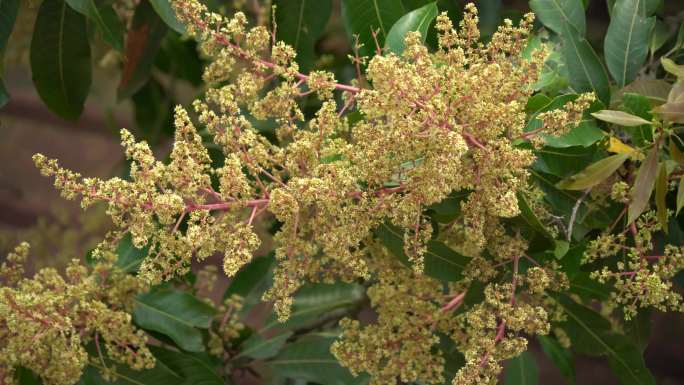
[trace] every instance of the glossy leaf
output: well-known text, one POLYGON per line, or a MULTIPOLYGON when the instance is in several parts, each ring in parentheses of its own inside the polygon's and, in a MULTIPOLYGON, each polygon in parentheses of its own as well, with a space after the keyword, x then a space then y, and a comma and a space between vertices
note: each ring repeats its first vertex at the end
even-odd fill
POLYGON ((655 195, 657 212, 657 216, 658 220, 661 225, 664 232, 667 233, 668 231, 667 220, 667 211, 666 198, 668 186, 668 174, 666 165, 664 162, 659 165, 658 177, 657 175, 655 190, 656 189, 655 195))
POLYGON ((628 223, 633 222, 648 206, 655 182, 658 166, 658 147, 654 146, 649 152, 646 158, 639 168, 638 173, 631 191, 631 201, 628 210, 628 223))
POLYGON ((269 272, 275 263, 275 257, 271 254, 263 257, 255 257, 248 265, 244 267, 234 276, 225 292, 223 296, 224 300, 232 295, 238 295, 244 298, 247 297, 263 283, 268 277, 269 272))
POLYGON ((649 43, 655 23, 655 17, 648 17, 644 14, 645 0, 618 0, 615 5, 604 41, 604 52, 608 69, 612 76, 616 81, 619 87, 623 87, 635 79, 637 73, 643 64, 648 54, 649 43))
POLYGON ((365 294, 363 288, 356 284, 339 282, 332 284, 309 284, 304 286, 295 294, 291 314, 287 321, 283 323, 279 322, 273 313, 261 331, 268 330, 272 328, 298 328, 313 323, 323 317, 327 316, 332 312, 342 311, 350 308, 358 304, 363 298, 365 294))
POLYGON ((373 38, 371 31, 377 31, 379 47, 383 48, 386 37, 392 26, 398 20, 407 12, 402 3, 396 0, 342 0, 342 13, 347 29, 348 36, 359 35, 359 43, 364 44, 359 53, 368 56, 373 56, 376 50, 376 44, 373 38))
POLYGON ((603 110, 590 114, 597 119, 604 121, 622 126, 632 127, 646 124, 650 124, 650 122, 638 116, 633 115, 622 111, 606 110, 603 110))
POLYGON ((89 19, 94 22, 104 41, 109 44, 118 51, 123 51, 124 45, 124 28, 118 16, 110 4, 101 0, 66 0, 69 6, 89 19))
MULTIPOLYGON (((428 249, 424 256, 424 271, 426 275, 445 281, 457 281, 461 279, 463 270, 470 259, 456 252, 441 242, 430 240, 427 244, 428 249)), ((395 226, 387 224, 380 225, 375 233, 385 247, 403 263, 407 266, 411 266, 408 258, 404 252, 403 239, 403 231, 395 226)))
POLYGON ((544 352, 559 370, 565 379, 571 384, 575 384, 576 377, 573 356, 571 351, 561 346, 557 340, 547 336, 539 335, 537 338, 544 352))
POLYGON ((400 55, 405 49, 404 39, 408 32, 415 31, 420 32, 423 43, 427 36, 429 26, 437 16, 438 9, 435 1, 423 6, 408 13, 403 16, 396 22, 392 26, 388 33, 385 43, 385 48, 391 52, 400 55))
POLYGON ((8 40, 10 36, 16 20, 20 3, 19 0, 0 0, 0 52, 4 52, 8 40))
POLYGON ((31 43, 30 54, 30 62, 33 82, 38 93, 43 101, 53 112, 66 119, 74 120, 78 118, 83 111, 85 100, 89 92, 91 81, 91 57, 90 48, 87 38, 85 17, 69 7, 64 0, 53 0, 42 2, 38 11, 31 43))
POLYGON ((137 271, 142 261, 148 254, 149 250, 149 245, 141 249, 136 248, 132 243, 132 238, 130 233, 125 235, 117 245, 116 253, 118 257, 115 265, 125 272, 130 273, 137 271))
POLYGON ((323 32, 330 17, 332 10, 332 0, 274 0, 276 7, 275 13, 277 28, 277 38, 292 46, 297 52, 297 60, 302 71, 308 71, 313 67, 314 57, 314 47, 316 42, 323 32))
POLYGON ((562 35, 562 50, 566 65, 571 86, 577 91, 586 92, 593 91, 604 104, 608 104, 610 100, 609 80, 605 69, 598 56, 588 41, 573 27, 569 24, 563 24, 564 31, 562 35))
POLYGON ((352 376, 348 370, 340 365, 336 358, 330 352, 330 346, 337 336, 333 334, 321 334, 307 336, 293 343, 289 344, 273 359, 265 363, 275 373, 282 377, 325 385, 353 385, 362 384, 367 381, 367 375, 352 376))
POLYGON ((614 173, 627 160, 629 156, 625 154, 616 154, 600 160, 592 164, 579 173, 563 180, 556 185, 559 188, 569 190, 584 190, 601 182, 614 173))
POLYGON ((181 34, 185 34, 185 28, 183 24, 179 22, 171 5, 171 0, 149 0, 150 4, 151 4, 155 11, 168 27, 172 29, 181 34))
POLYGON ((543 135, 546 146, 558 148, 564 148, 576 146, 588 147, 604 138, 605 134, 596 124, 594 120, 583 120, 580 124, 573 128, 568 132, 560 136, 543 135))
POLYGON ((117 92, 117 96, 119 100, 130 97, 143 87, 147 81, 157 53, 161 45, 161 43, 168 30, 164 23, 156 13, 148 1, 142 1, 136 8, 131 27, 128 32, 126 42, 124 66, 122 71, 121 80, 117 92))
POLYGON ((170 337, 178 346, 185 350, 193 352, 199 352, 205 350, 202 341, 202 334, 198 328, 208 328, 210 323, 216 312, 214 308, 188 293, 163 289, 157 289, 140 295, 136 298, 133 316, 135 323, 142 328, 158 332, 170 337))
POLYGON ((570 24, 582 36, 584 36, 586 28, 585 11, 581 0, 530 0, 529 5, 532 10, 539 19, 543 25, 558 34, 564 33, 564 24, 570 24))
POLYGON ((539 371, 534 358, 527 350, 515 358, 508 360, 506 365, 505 380, 505 385, 537 385, 539 381, 539 371))
POLYGON ((257 333, 251 335, 241 346, 241 350, 234 358, 245 357, 249 357, 255 359, 267 359, 276 356, 283 347, 288 339, 294 333, 287 331, 270 338, 265 338, 257 333))

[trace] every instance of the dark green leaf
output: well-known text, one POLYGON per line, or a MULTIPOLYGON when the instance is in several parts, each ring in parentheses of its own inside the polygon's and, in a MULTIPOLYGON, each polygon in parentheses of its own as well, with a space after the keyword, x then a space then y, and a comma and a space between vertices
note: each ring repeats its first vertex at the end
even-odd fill
POLYGON ((373 56, 376 50, 376 44, 373 38, 371 31, 378 31, 377 39, 379 47, 383 47, 386 37, 389 32, 392 25, 407 12, 402 3, 396 0, 342 0, 342 13, 349 35, 359 35, 359 41, 363 46, 359 53, 366 56, 373 56))
POLYGON ((652 36, 650 41, 649 48, 651 55, 654 55, 656 51, 663 47, 673 34, 673 32, 667 24, 660 20, 657 20, 654 29, 652 36))
POLYGON ((505 385, 537 385, 539 380, 539 375, 537 365, 535 359, 528 351, 524 351, 522 354, 512 359, 508 360, 506 367, 505 380, 505 385))
POLYGON ((74 120, 80 116, 91 85, 91 61, 90 48, 87 37, 85 17, 67 6, 64 0, 43 1, 39 9, 31 42, 30 59, 33 81, 37 91, 44 103, 54 112, 64 118, 74 120))
POLYGON ((299 63, 301 70, 307 72, 313 67, 314 61, 314 47, 316 42, 323 32, 330 17, 332 9, 332 0, 275 0, 276 10, 277 38, 292 46, 297 52, 297 62, 299 63))
POLYGON ((331 312, 337 312, 346 310, 358 304, 364 297, 364 290, 360 285, 340 282, 332 284, 309 284, 304 286, 295 294, 290 317, 286 322, 282 323, 278 321, 273 313, 261 331, 264 331, 275 327, 290 328, 294 328, 301 327, 321 319, 321 317, 329 316, 331 312))
POLYGON ((545 26, 558 34, 564 33, 563 25, 568 24, 574 27, 581 36, 585 36, 586 25, 584 8, 581 0, 530 0, 529 4, 531 9, 545 26))
POLYGON ((650 341, 651 333, 651 326, 652 318, 650 309, 640 309, 639 313, 638 313, 629 320, 624 321, 624 327, 625 335, 640 349, 642 353, 646 350, 650 341))
POLYGON ((537 217, 534 212, 531 208, 524 194, 521 193, 517 194, 519 210, 520 210, 520 215, 527 223, 531 227, 536 231, 543 235, 547 240, 554 241, 554 238, 548 230, 537 217))
POLYGON ((19 385, 42 385, 43 383, 39 377, 35 373, 28 369, 23 367, 17 367, 15 373, 15 378, 19 385))
POLYGON ((558 137, 546 135, 542 135, 547 147, 564 148, 575 146, 580 146, 587 147, 604 138, 605 134, 596 124, 594 120, 582 120, 580 124, 573 128, 568 132, 558 137))
MULTIPOLYGON (((428 249, 424 256, 424 271, 426 275, 445 281, 457 281, 461 279, 463 270, 470 259, 456 252, 441 242, 430 240, 427 245, 428 249)), ((380 225, 375 233, 385 247, 403 263, 408 266, 410 265, 407 257, 404 252, 403 239, 403 231, 395 226, 387 224, 380 225)))
POLYGON ((604 45, 604 52, 608 69, 611 74, 616 81, 619 87, 623 87, 635 79, 648 54, 649 43, 655 23, 655 17, 645 17, 643 9, 645 0, 620 0, 616 2, 605 38, 604 45))
POLYGON ((677 194, 676 205, 676 215, 678 215, 684 205, 684 177, 680 177, 677 194))
POLYGON ((557 184, 558 188, 570 190, 584 190, 601 182, 614 173, 629 157, 627 154, 615 154, 592 164, 579 173, 563 180, 557 184))
MULTIPOLYGON (((232 295, 238 295, 244 298, 248 297, 268 280, 269 272, 276 261, 272 253, 267 256, 254 258, 248 265, 244 267, 234 276, 223 296, 224 300, 232 295)), ((258 293, 260 298, 262 293, 258 293)))
POLYGON ((648 206, 656 178, 658 162, 658 146, 653 146, 648 155, 639 168, 637 176, 631 191, 631 200, 628 211, 628 223, 633 222, 648 206))
POLYGON ((2 78, 0 76, 0 108, 1 108, 9 102, 10 96, 5 86, 2 78))
POLYGON ((466 199, 470 192, 466 191, 459 191, 457 192, 452 192, 449 196, 438 203, 432 205, 428 208, 433 211, 432 217, 441 223, 448 223, 456 219, 460 215, 461 209, 461 203, 466 199))
POLYGON ((598 98, 605 104, 610 103, 610 93, 608 76, 605 69, 598 56, 588 41, 573 27, 569 24, 563 24, 564 31, 562 34, 562 51, 564 56, 570 82, 570 85, 577 91, 586 92, 591 91, 595 92, 598 98))
POLYGON ((102 36, 103 40, 109 44, 118 51, 123 51, 124 45, 123 39, 124 33, 124 28, 118 16, 110 4, 102 0, 66 0, 70 7, 82 14, 94 22, 102 36))
POLYGON ((293 332, 287 331, 270 338, 265 338, 259 334, 256 333, 251 335, 241 346, 241 351, 234 358, 245 357, 249 357, 255 359, 267 359, 276 356, 282 348, 289 337, 292 336, 293 332))
POLYGON ((130 234, 126 234, 118 244, 116 249, 117 259, 116 266, 125 272, 129 273, 136 272, 144 258, 146 257, 149 251, 149 245, 141 249, 136 248, 132 243, 132 238, 130 234))
POLYGON ((19 0, 0 0, 0 52, 4 52, 6 45, 13 28, 18 13, 19 5, 19 0))
POLYGON ((180 375, 172 370, 163 363, 157 360, 153 369, 134 370, 126 365, 117 364, 108 359, 106 356, 101 359, 98 358, 98 354, 93 346, 89 346, 88 349, 90 354, 94 356, 88 363, 78 384, 81 385, 162 385, 177 384, 181 383, 182 379, 180 375), (108 381, 103 378, 101 372, 107 368, 112 375, 113 381, 108 381), (110 370, 115 368, 117 370, 110 370))
POLYGON ((117 92, 117 96, 119 100, 127 98, 136 93, 147 81, 157 53, 161 45, 162 40, 167 32, 167 27, 154 10, 148 1, 142 1, 136 8, 132 23, 126 39, 125 59, 120 82, 117 92))
POLYGON ((179 22, 171 5, 171 0, 148 0, 151 4, 155 11, 168 27, 172 29, 181 34, 185 34, 185 28, 183 24, 179 22))
POLYGON ((163 289, 157 289, 140 295, 136 298, 133 316, 135 323, 142 328, 159 332, 171 338, 178 346, 187 351, 200 352, 204 350, 201 331, 196 328, 208 328, 211 321, 216 314, 216 310, 211 306, 188 293, 163 289))
POLYGON ((337 360, 330 352, 330 347, 336 336, 332 334, 317 334, 307 336, 285 347, 276 358, 266 363, 274 372, 282 377, 311 382, 323 385, 356 385, 366 383, 368 378, 366 375, 352 376, 350 372, 339 364, 337 360))
POLYGON ((412 31, 416 31, 420 32, 423 43, 427 36, 428 28, 439 12, 435 2, 434 2, 412 11, 406 14, 393 24, 389 32, 385 41, 385 48, 394 53, 400 55, 404 51, 405 47, 404 40, 407 33, 412 31))
POLYGON ((158 362, 160 362, 183 377, 184 381, 164 384, 160 385, 169 385, 173 384, 186 385, 225 385, 224 379, 218 375, 217 370, 220 366, 220 361, 216 360, 204 353, 182 353, 150 345, 150 349, 156 357, 158 362))
POLYGON ((558 341, 550 337, 539 335, 537 338, 544 352, 551 360, 566 380, 571 384, 575 384, 575 370, 573 357, 571 351, 561 346, 558 341))

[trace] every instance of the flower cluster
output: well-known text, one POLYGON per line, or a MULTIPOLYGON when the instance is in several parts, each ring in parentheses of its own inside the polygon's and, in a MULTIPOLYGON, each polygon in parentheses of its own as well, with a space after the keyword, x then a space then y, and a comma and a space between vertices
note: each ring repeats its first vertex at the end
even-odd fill
POLYGON ((91 360, 99 363, 106 356, 108 360, 125 364, 136 370, 153 367, 156 362, 146 346, 147 336, 132 325, 130 312, 134 295, 145 289, 145 285, 136 278, 113 268, 111 260, 98 263, 90 270, 75 261, 67 267, 64 278, 51 268, 41 269, 32 279, 22 278, 23 270, 21 266, 29 251, 28 243, 20 244, 0 268, 0 278, 3 284, 0 288, 0 383, 12 383, 13 371, 20 366, 30 369, 39 375, 46 384, 72 384, 79 378, 85 366, 91 360), (84 347, 89 344, 95 344, 96 355, 91 358, 84 347))

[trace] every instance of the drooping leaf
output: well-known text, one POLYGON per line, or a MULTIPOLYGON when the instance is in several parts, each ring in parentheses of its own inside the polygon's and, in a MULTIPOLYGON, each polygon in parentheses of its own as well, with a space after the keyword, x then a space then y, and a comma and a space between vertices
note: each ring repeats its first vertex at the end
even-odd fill
POLYGON ((204 350, 202 342, 202 334, 198 328, 208 328, 210 323, 216 312, 214 308, 188 293, 164 289, 157 289, 140 295, 136 298, 133 318, 136 324, 142 328, 158 332, 170 337, 178 346, 185 350, 193 352, 200 352, 204 350))
POLYGON ((287 339, 292 336, 293 332, 287 331, 270 338, 265 338, 257 333, 250 336, 241 346, 241 350, 234 358, 245 357, 249 357, 255 359, 267 359, 276 356, 283 347, 287 339))
POLYGON ((664 58, 661 58, 661 63, 664 69, 671 74, 676 76, 678 78, 684 78, 684 65, 677 64, 672 60, 666 57, 662 57, 664 58))
POLYGON ((604 52, 608 69, 611 74, 616 81, 619 87, 623 87, 635 79, 637 73, 643 64, 648 54, 649 43, 655 23, 655 17, 648 17, 644 14, 645 0, 618 0, 615 5, 604 41, 604 52))
POLYGON ((574 27, 577 32, 584 37, 586 28, 585 11, 581 0, 530 0, 529 6, 542 23, 545 26, 558 34, 564 33, 563 25, 568 24, 574 27))
POLYGON ((657 218, 662 227, 663 231, 666 233, 668 232, 667 219, 667 212, 666 197, 668 186, 668 174, 666 164, 664 161, 659 166, 658 177, 657 175, 655 190, 656 188, 655 199, 656 197, 657 218))
POLYGON ((656 177, 658 165, 658 146, 654 146, 651 150, 644 161, 640 166, 633 186, 631 190, 631 201, 628 210, 628 223, 633 222, 647 208, 653 189, 656 177))
POLYGON ((672 86, 668 94, 667 98, 667 102, 671 103, 684 102, 684 79, 678 79, 672 86))
POLYGON ((104 41, 111 45, 116 51, 123 51, 124 45, 124 27, 115 11, 110 4, 102 0, 66 0, 69 6, 89 19, 94 22, 104 41))
POLYGON ((137 271, 142 261, 148 254, 149 250, 149 246, 144 247, 143 249, 139 249, 134 246, 132 242, 132 238, 130 233, 125 235, 117 245, 116 253, 118 257, 116 262, 116 266, 125 272, 129 273, 137 271))
POLYGON ((675 123, 684 123, 684 101, 680 102, 669 102, 661 105, 653 109, 653 111, 665 120, 675 123))
POLYGON ((366 56, 373 56, 376 50, 376 44, 373 38, 371 31, 377 31, 377 38, 379 47, 383 47, 386 38, 393 24, 405 14, 406 10, 401 2, 394 0, 342 0, 342 13, 347 29, 348 35, 359 35, 359 41, 363 46, 359 53, 366 56))
MULTIPOLYGON (((225 385, 226 383, 217 372, 221 362, 204 353, 184 353, 170 350, 150 345, 150 349, 158 361, 183 377, 183 382, 175 382, 172 384, 187 385, 225 385)), ((164 385, 170 385, 169 383, 164 385)))
POLYGON ((506 365, 505 380, 505 385, 537 385, 539 381, 539 371, 534 357, 527 351, 514 358, 509 360, 506 365))
POLYGON ((571 384, 575 384, 575 370, 573 357, 571 351, 561 346, 559 342, 551 337, 539 335, 537 338, 544 352, 551 360, 566 380, 571 384))
POLYGON ((606 110, 603 110, 590 114, 597 119, 604 121, 622 126, 632 127, 646 124, 650 124, 650 122, 638 116, 633 115, 622 111, 606 110))
POLYGON ((18 12, 20 2, 17 0, 0 0, 0 52, 4 52, 6 45, 15 23, 18 12))
POLYGON ((671 88, 670 84, 661 79, 637 79, 616 93, 614 104, 620 104, 624 93, 632 93, 644 96, 654 105, 658 105, 666 102, 671 88))
POLYGON ((302 71, 307 72, 313 67, 314 57, 314 47, 316 42, 322 34, 331 14, 332 8, 332 0, 277 0, 273 3, 277 6, 275 11, 277 30, 277 38, 292 46, 297 52, 297 60, 302 71))
POLYGON ((394 53, 400 55, 404 51, 405 47, 404 40, 407 33, 412 31, 416 31, 420 32, 423 43, 427 36, 428 28, 432 22, 437 17, 438 9, 435 1, 424 6, 414 10, 404 15, 396 22, 392 26, 388 33, 385 43, 385 48, 394 53))
MULTIPOLYGON (((424 271, 426 275, 445 281, 459 281, 462 277, 462 272, 470 258, 464 256, 456 252, 441 242, 430 240, 427 244, 428 249, 424 256, 424 271)), ((408 266, 410 265, 408 258, 404 252, 403 231, 397 227, 389 224, 384 224, 379 226, 375 233, 385 247, 404 264, 408 266)))
POLYGON ((90 48, 87 38, 85 17, 70 8, 64 0, 43 1, 38 11, 31 42, 30 55, 30 62, 33 80, 36 89, 41 98, 51 111, 66 119, 74 120, 78 118, 83 110, 85 101, 89 91, 91 82, 91 57, 90 48))
POLYGON ((341 366, 337 360, 330 352, 330 346, 337 336, 333 334, 324 334, 320 333, 307 336, 293 343, 289 344, 273 359, 266 363, 275 373, 282 377, 311 382, 323 385, 359 385, 367 382, 368 377, 362 374, 355 377, 345 368, 341 366))
POLYGON ((185 26, 177 19, 174 11, 171 5, 171 0, 149 0, 154 10, 164 22, 170 28, 181 34, 185 34, 185 26))
POLYGON ((669 144, 669 153, 671 158, 679 164, 684 164, 684 155, 679 148, 674 139, 670 139, 669 144))
POLYGON ((309 284, 304 286, 295 294, 293 302, 291 314, 287 321, 283 323, 279 322, 274 313, 271 315, 261 331, 268 330, 272 328, 297 328, 310 324, 330 315, 330 313, 342 311, 352 308, 358 304, 364 297, 364 291, 362 287, 356 284, 338 282, 333 284, 309 284))
POLYGON ((564 31, 562 35, 562 50, 565 61, 570 83, 573 88, 578 91, 585 92, 593 91, 604 104, 609 104, 610 100, 610 93, 608 76, 605 69, 598 56, 588 41, 570 24, 563 24, 564 31))
POLYGON ((554 238, 547 228, 542 223, 531 208, 525 195, 520 192, 517 196, 518 204, 520 212, 520 216, 526 221, 529 226, 539 233, 550 242, 554 242, 554 238))
POLYGON ((607 148, 607 152, 618 154, 624 154, 628 155, 632 158, 638 160, 643 159, 643 155, 638 150, 631 146, 624 143, 618 138, 614 136, 610 136, 607 148))
POLYGON ((121 80, 117 92, 117 97, 119 100, 127 98, 136 93, 147 81, 156 55, 161 45, 162 40, 166 34, 168 29, 162 20, 156 13, 148 1, 142 1, 136 8, 131 27, 128 32, 126 42, 124 66, 122 71, 121 80))
POLYGON ((592 164, 579 173, 563 180, 556 185, 559 188, 569 190, 584 190, 601 182, 614 173, 629 157, 627 154, 616 154, 600 160, 592 164))

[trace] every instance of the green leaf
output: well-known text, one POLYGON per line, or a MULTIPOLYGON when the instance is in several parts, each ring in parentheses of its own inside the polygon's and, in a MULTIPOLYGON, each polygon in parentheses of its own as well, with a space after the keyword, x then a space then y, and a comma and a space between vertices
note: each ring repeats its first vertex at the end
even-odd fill
POLYGON ((606 110, 601 110, 590 114, 597 119, 622 126, 632 127, 652 123, 642 118, 622 111, 606 110))
POLYGON ((684 177, 680 177, 680 180, 678 186, 676 204, 676 214, 674 215, 678 215, 684 205, 684 177))
POLYGON ((564 31, 562 35, 562 51, 564 56, 570 84, 576 91, 583 92, 593 91, 604 104, 609 104, 610 98, 609 80, 605 69, 598 56, 588 41, 570 24, 563 24, 564 31))
POLYGON ((586 25, 584 8, 581 0, 530 0, 529 5, 532 10, 539 19, 543 25, 558 34, 564 34, 564 24, 571 25, 581 36, 585 36, 586 25))
POLYGON ((668 230, 667 221, 667 213, 666 198, 668 186, 668 174, 666 164, 665 162, 661 162, 659 168, 658 175, 656 181, 656 191, 655 195, 656 199, 657 216, 658 220, 662 227, 663 231, 667 234, 668 230))
POLYGON ((19 0, 0 0, 0 52, 4 52, 8 40, 11 34, 18 13, 19 5, 19 0))
POLYGON ((647 18, 643 10, 646 0, 618 0, 615 5, 610 23, 604 41, 604 52, 608 69, 611 74, 616 81, 619 87, 623 87, 635 79, 648 54, 649 43, 655 23, 655 17, 647 18))
POLYGON ((420 32, 423 43, 427 36, 428 28, 432 22, 437 17, 438 9, 435 1, 424 6, 414 10, 406 14, 393 24, 389 32, 385 41, 385 48, 391 52, 399 55, 404 51, 405 47, 404 40, 408 32, 415 31, 420 32))
MULTIPOLYGON (((441 242, 430 240, 427 244, 428 249, 424 256, 424 273, 429 276, 445 281, 454 282, 461 279, 463 270, 470 259, 456 252, 441 242)), ((375 233, 385 247, 405 265, 410 266, 408 258, 404 252, 403 235, 403 231, 397 227, 389 224, 383 224, 378 227, 375 233)))
POLYGON ((432 217, 440 223, 448 223, 456 219, 461 214, 461 203, 467 198, 470 193, 469 191, 456 191, 451 193, 445 198, 442 201, 429 206, 429 209, 433 211, 432 217))
POLYGON ((10 96, 4 84, 2 77, 0 77, 0 108, 1 108, 9 102, 10 96))
POLYGON ((368 378, 365 374, 354 377, 347 369, 342 367, 337 360, 330 352, 330 347, 336 336, 335 334, 313 334, 287 345, 273 360, 269 360, 266 364, 275 373, 280 376, 297 380, 312 382, 323 385, 354 385, 366 383, 368 378))
POLYGON ((92 358, 89 361, 78 384, 81 385, 160 385, 179 384, 183 380, 179 373, 175 372, 157 359, 155 365, 152 369, 134 370, 127 365, 118 364, 112 361, 105 356, 100 360, 93 343, 86 347, 92 358), (109 372, 112 376, 112 381, 105 380, 102 376, 102 371, 109 368, 109 372))
POLYGON ((220 361, 214 359, 205 353, 183 353, 170 350, 155 346, 148 346, 158 361, 182 376, 184 380, 180 382, 175 381, 171 383, 161 384, 162 385, 178 384, 181 385, 225 385, 223 378, 216 372, 220 365, 220 361))
POLYGON ((586 354, 607 356, 611 367, 623 385, 654 385, 655 381, 646 367, 639 349, 623 336, 612 332, 610 323, 604 318, 593 310, 577 303, 568 297, 564 296, 557 302, 563 309, 568 318, 564 325, 573 342, 573 347, 586 354))
POLYGON ((676 140, 670 139, 669 144, 669 154, 671 159, 675 161, 680 165, 684 164, 684 153, 682 153, 675 141, 676 140))
POLYGON ((43 383, 39 377, 35 373, 29 369, 20 366, 16 368, 14 377, 17 381, 19 385, 42 385, 43 383))
POLYGON ((141 328, 158 332, 170 337, 178 346, 185 350, 193 352, 200 352, 204 350, 201 331, 196 328, 208 328, 212 319, 216 314, 216 310, 211 306, 188 293, 163 289, 158 289, 139 295, 136 299, 133 314, 134 321, 141 328))
POLYGON ((600 160, 590 165, 579 173, 563 180, 556 184, 557 187, 561 189, 572 190, 584 190, 595 185, 600 183, 614 173, 630 156, 626 154, 616 154, 600 160))
POLYGON ((657 20, 654 29, 652 36, 650 41, 649 48, 651 55, 654 55, 659 49, 663 47, 673 34, 673 32, 667 24, 661 20, 657 20))
POLYGON ((573 357, 571 351, 561 346, 557 340, 543 335, 538 335, 537 338, 544 352, 559 370, 565 379, 571 384, 575 384, 576 380, 575 370, 573 357))
POLYGON ((307 72, 313 67, 315 57, 314 48, 316 42, 324 31, 332 11, 332 0, 275 0, 276 9, 275 13, 277 28, 277 38, 292 46, 297 52, 297 60, 302 71, 307 72))
POLYGON ((379 47, 383 47, 385 39, 389 32, 392 25, 407 12, 402 3, 396 0, 342 0, 342 13, 349 36, 355 35, 359 35, 359 41, 363 46, 360 51, 360 55, 373 56, 376 50, 376 44, 373 38, 371 31, 378 31, 377 39, 379 47))
POLYGON ((184 34, 186 32, 185 27, 182 23, 179 22, 171 5, 171 0, 149 0, 150 3, 154 9, 154 10, 164 22, 166 25, 180 34, 184 34))
POLYGON ((678 78, 684 78, 684 65, 681 65, 677 64, 669 58, 665 57, 661 58, 661 63, 664 69, 669 73, 676 76, 678 78))
POLYGON ((288 339, 294 332, 288 331, 267 339, 257 333, 251 335, 241 346, 241 351, 233 358, 248 357, 255 359, 267 359, 276 356, 285 344, 288 339))
POLYGON ((123 38, 124 32, 124 28, 118 16, 110 4, 102 0, 66 0, 70 7, 82 14, 94 22, 104 41, 111 45, 116 51, 123 51, 124 45, 123 38))
POLYGON ((132 243, 132 238, 129 232, 120 241, 117 246, 116 253, 118 257, 115 265, 123 271, 129 273, 136 272, 144 258, 148 255, 149 249, 149 245, 141 249, 136 248, 132 243))
POLYGON ((544 134, 542 136, 544 139, 546 147, 563 148, 577 146, 588 147, 604 138, 605 134, 596 124, 594 120, 583 120, 575 127, 574 127, 568 132, 558 137, 544 134))
POLYGON ((520 216, 536 231, 543 235, 547 240, 554 241, 554 237, 542 223, 535 214, 531 208, 524 194, 518 192, 517 196, 518 204, 520 212, 520 216))
POLYGON ((539 374, 536 362, 533 356, 527 351, 525 351, 517 357, 509 360, 506 366, 505 381, 505 385, 537 385, 539 381, 539 374))
POLYGON ((275 263, 275 259, 273 254, 269 254, 268 256, 260 257, 255 257, 248 265, 244 267, 234 276, 224 294, 223 296, 224 300, 232 295, 238 295, 244 298, 248 297, 255 290, 268 278, 269 272, 275 263))
POLYGON ((91 82, 91 55, 86 30, 86 22, 85 17, 67 6, 65 0, 42 1, 36 20, 30 50, 30 62, 33 80, 36 89, 41 98, 51 111, 66 119, 74 120, 79 117, 83 110, 85 101, 89 91, 91 82))
POLYGON ((647 157, 642 163, 638 171, 637 177, 631 190, 631 201, 628 210, 628 223, 632 223, 648 206, 650 198, 655 182, 658 165, 658 146, 653 146, 647 157))
POLYGON ((117 90, 117 97, 119 100, 127 98, 131 96, 141 89, 147 81, 154 61, 163 39, 166 34, 168 29, 162 20, 156 13, 148 1, 143 1, 136 7, 131 27, 127 35, 126 44, 124 65, 119 86, 117 90))

